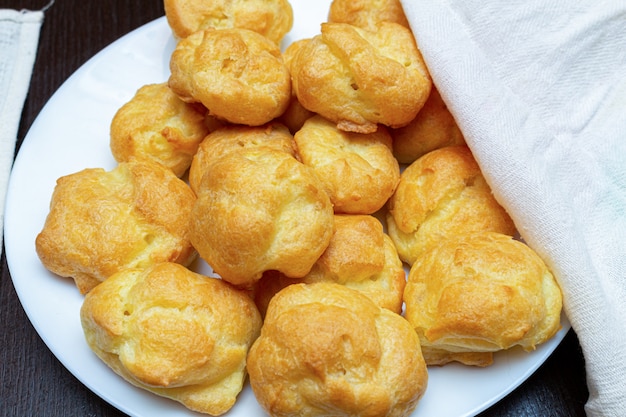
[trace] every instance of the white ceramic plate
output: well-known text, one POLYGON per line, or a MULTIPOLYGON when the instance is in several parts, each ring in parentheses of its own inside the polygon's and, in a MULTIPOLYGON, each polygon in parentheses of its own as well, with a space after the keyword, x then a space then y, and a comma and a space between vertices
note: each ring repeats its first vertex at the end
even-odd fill
MULTIPOLYGON (((42 266, 35 252, 34 239, 44 223, 56 178, 90 167, 113 168, 116 164, 109 150, 109 124, 116 110, 133 96, 136 90, 144 84, 166 81, 169 75, 169 57, 175 45, 165 18, 161 18, 134 31, 101 51, 71 76, 52 97, 33 124, 17 156, 10 181, 5 216, 5 241, 7 258, 15 288, 28 317, 45 343, 66 368, 95 393, 129 415, 151 417, 196 415, 177 403, 133 387, 115 374, 92 353, 85 342, 79 319, 79 310, 83 299, 70 279, 61 278, 50 273, 42 266)), ((453 365, 430 369, 428 390, 412 416, 460 417, 474 415, 487 408, 509 393, 531 375, 556 348, 570 327, 564 316, 563 328, 554 338, 531 353, 515 350, 495 355, 495 365, 482 369, 453 365)), ((329 1, 293 0, 295 26, 284 42, 313 36, 319 32, 319 24, 326 19, 329 1)), ((227 416, 247 417, 264 415, 247 385, 237 403, 227 416)))

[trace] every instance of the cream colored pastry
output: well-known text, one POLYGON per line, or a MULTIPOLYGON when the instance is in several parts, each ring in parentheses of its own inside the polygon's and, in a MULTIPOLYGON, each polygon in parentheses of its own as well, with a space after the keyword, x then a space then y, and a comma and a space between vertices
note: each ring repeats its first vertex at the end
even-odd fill
POLYGON ((480 231, 494 231, 509 235, 516 234, 515 225, 503 207, 498 204, 493 195, 469 149, 465 146, 443 148, 432 151, 415 161, 404 170, 396 191, 389 201, 387 219, 388 232, 394 243, 402 260, 410 265, 427 249, 441 240, 464 233, 480 231))
POLYGON ((298 415, 302 417, 335 415, 366 416, 409 416, 426 390, 428 376, 417 336, 407 321, 399 315, 376 305, 367 297, 357 291, 335 283, 291 284, 278 293, 270 303, 261 333, 249 352, 247 363, 251 386, 259 403, 270 416, 278 417, 298 415))
POLYGON ((210 168, 213 162, 218 161, 229 153, 251 148, 270 148, 285 152, 292 156, 296 156, 295 144, 293 137, 285 126, 279 123, 270 123, 266 125, 256 127, 239 125, 227 125, 212 132, 203 140, 193 158, 189 172, 189 184, 196 193, 199 189, 202 177, 210 168))
POLYGON ((402 307, 402 298, 405 285, 405 272, 394 245, 388 235, 384 233, 382 225, 378 219, 369 215, 335 215, 335 231, 328 247, 305 277, 298 279, 288 278, 274 271, 267 272, 255 287, 255 300, 261 313, 264 314, 271 298, 281 289, 294 283, 334 282, 359 291, 367 296, 379 306, 400 314, 402 307))
POLYGON ((283 113, 289 104, 291 97, 291 83, 289 71, 283 61, 279 47, 257 32, 237 28, 215 30, 209 29, 196 32, 179 42, 172 53, 170 61, 170 74, 168 85, 185 102, 201 102, 213 116, 231 123, 250 125, 261 125, 269 122, 283 113))
POLYGON ((375 132, 379 123, 395 128, 404 126, 413 120, 428 98, 432 85, 431 78, 410 30, 396 23, 382 22, 373 30, 367 30, 345 23, 322 23, 321 33, 304 44, 296 54, 291 63, 293 87, 300 103, 306 108, 336 123, 341 130, 365 133, 375 132))
POLYGON ((163 263, 144 269, 128 269, 115 274, 87 294, 80 312, 81 322, 88 345, 106 364, 131 384, 159 395, 178 401, 191 410, 213 415, 221 415, 232 407, 243 386, 246 375, 245 364, 248 349, 259 334, 262 322, 258 311, 248 295, 222 281, 195 273, 178 264, 163 263))
POLYGON ((406 126, 392 131, 394 155, 400 163, 409 164, 429 152, 447 146, 456 146, 465 145, 465 140, 456 122, 436 88, 433 87, 429 97, 424 106, 413 120, 406 126))
POLYGON ((118 110, 112 119, 110 133, 110 147, 113 155, 117 162, 125 162, 135 157, 151 159, 171 169, 177 176, 182 177, 189 167, 200 143, 209 132, 209 128, 205 122, 206 110, 202 105, 186 103, 170 90, 166 83, 143 85, 131 99, 118 110))
MULTIPOLYGON (((289 106, 287 108, 283 114, 278 119, 279 121, 287 126, 292 134, 295 134, 302 126, 306 120, 315 114, 303 106, 299 101, 295 93, 295 91, 292 87, 292 94, 289 106)), ((311 39, 299 39, 289 44, 283 52, 283 60, 291 73, 291 63, 293 58, 303 45, 304 45, 311 39)))
POLYGON ((51 199, 50 210, 42 229, 36 238, 36 251, 43 265, 52 272, 61 276, 73 278, 81 293, 86 293, 113 274, 123 269, 137 267, 146 267, 156 263, 169 261, 187 265, 193 261, 197 254, 189 238, 189 225, 195 196, 187 184, 174 175, 172 171, 155 162, 144 160, 134 160, 117 165, 111 172, 100 168, 87 169, 59 178, 51 199))
POLYGON ((378 24, 385 21, 397 23, 409 28, 409 24, 404 13, 400 0, 333 0, 331 3, 328 16, 328 21, 338 23, 347 23, 356 26, 375 30, 378 24))
POLYGON ((519 346, 526 350, 532 350, 555 335, 559 329, 562 300, 560 289, 554 277, 540 257, 529 247, 507 235, 491 232, 480 232, 452 237, 427 251, 416 260, 410 271, 404 297, 406 305, 406 317, 419 336, 427 364, 441 365, 453 361, 482 366, 490 365, 492 352, 519 346))
POLYGON ((229 153, 213 163, 208 171, 203 175, 192 214, 190 238, 201 257, 225 280, 241 287, 249 287, 259 280, 266 270, 278 270, 290 277, 297 278, 304 277, 327 247, 333 234, 334 221, 332 203, 313 171, 287 152, 266 147, 252 147, 229 153))
POLYGON ((318 115, 308 119, 294 137, 300 157, 303 163, 313 168, 324 185, 331 199, 336 213, 363 214, 372 214, 382 208, 394 192, 400 177, 400 170, 397 160, 393 157, 391 136, 383 125, 375 132, 366 134, 341 131, 331 122, 318 115))
POLYGON ((291 30, 293 23, 293 10, 288 0, 214 0, 210 1, 200 0, 164 0, 164 9, 168 24, 177 38, 184 38, 197 31, 212 28, 218 29, 233 28, 242 28, 252 30, 265 36, 276 44, 280 43, 285 35, 291 30))

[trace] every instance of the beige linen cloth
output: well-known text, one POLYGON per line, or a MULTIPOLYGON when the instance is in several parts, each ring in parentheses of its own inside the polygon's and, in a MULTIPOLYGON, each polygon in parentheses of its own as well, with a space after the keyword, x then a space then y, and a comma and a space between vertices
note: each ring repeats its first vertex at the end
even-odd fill
MULTIPOLYGON (((4 223, 4 210, 7 186, 14 156, 20 118, 24 103, 29 87, 33 65, 35 60, 40 30, 44 15, 44 11, 20 11, 8 9, 0 9, 0 225, 4 223)), ((1 253, 3 235, 0 235, 0 255, 1 253)))
POLYGON ((580 340, 585 359, 590 396, 585 409, 589 416, 625 416, 626 412, 626 230, 626 0, 402 0, 406 14, 434 81, 465 134, 467 141, 499 201, 511 214, 525 240, 546 259, 558 278, 564 294, 564 308, 580 340))

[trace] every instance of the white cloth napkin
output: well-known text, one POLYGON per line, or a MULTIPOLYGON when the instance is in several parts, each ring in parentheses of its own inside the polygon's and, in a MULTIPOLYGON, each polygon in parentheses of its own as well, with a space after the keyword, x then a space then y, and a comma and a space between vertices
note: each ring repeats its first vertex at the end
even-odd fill
POLYGON ((624 416, 626 412, 626 213, 626 2, 610 0, 401 0, 434 81, 459 124, 495 195, 516 222, 522 236, 551 266, 563 290, 565 311, 580 341, 585 359, 590 396, 585 409, 589 416, 624 416))
MULTIPOLYGON (((18 129, 22 110, 29 86, 39 38, 40 29, 44 15, 43 11, 20 11, 8 9, 0 9, 0 223, 3 226, 6 191, 14 156, 18 129)), ((0 234, 0 255, 2 250, 2 234, 0 234)))

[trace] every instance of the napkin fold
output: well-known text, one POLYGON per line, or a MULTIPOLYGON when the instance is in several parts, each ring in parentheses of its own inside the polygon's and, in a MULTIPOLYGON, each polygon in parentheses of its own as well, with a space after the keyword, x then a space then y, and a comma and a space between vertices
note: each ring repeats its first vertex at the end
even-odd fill
POLYGON ((415 37, 436 85, 457 121, 497 199, 509 212, 525 241, 547 261, 562 287, 565 311, 583 349, 590 395, 585 408, 589 416, 623 416, 626 409, 626 291, 626 2, 606 0, 423 0, 417 1, 401 0, 415 37))
MULTIPOLYGON (((22 111, 29 86, 38 44, 40 29, 44 15, 43 11, 20 11, 8 9, 0 9, 0 225, 4 223, 4 210, 7 187, 14 156, 18 129, 22 111)), ((2 252, 2 244, 3 234, 0 234, 0 255, 2 252)))

